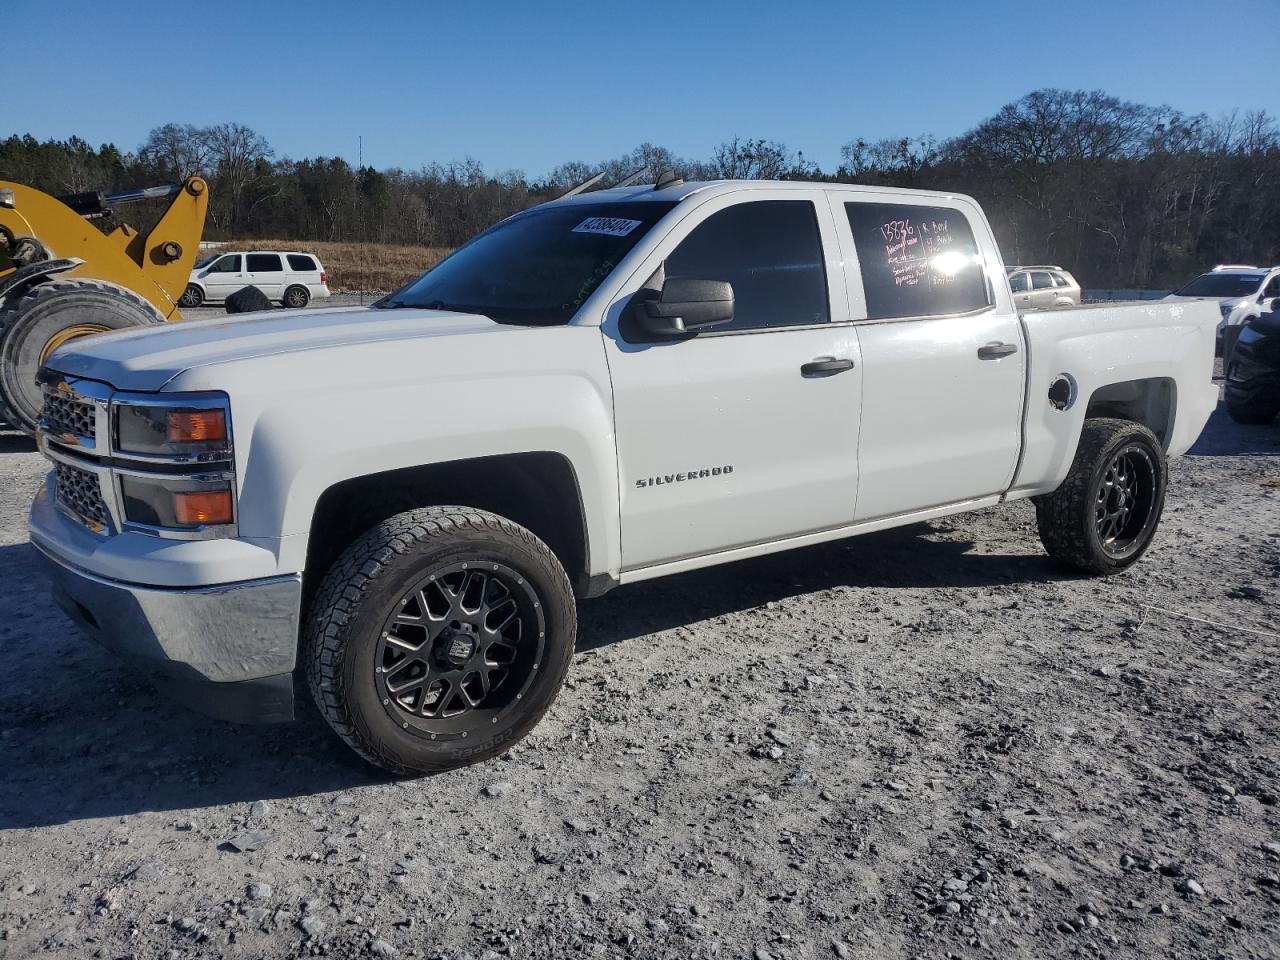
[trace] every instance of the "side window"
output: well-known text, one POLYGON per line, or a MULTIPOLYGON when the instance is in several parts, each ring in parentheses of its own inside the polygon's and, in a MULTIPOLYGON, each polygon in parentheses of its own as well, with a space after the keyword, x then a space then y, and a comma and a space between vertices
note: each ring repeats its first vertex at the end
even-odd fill
POLYGON ((1054 286, 1064 288, 1070 285, 1065 276, 1054 272, 1051 276, 1054 286))
POLYGON ((810 201, 757 201, 734 205, 711 215, 685 238, 665 261, 665 276, 728 281, 735 291, 734 321, 714 330, 740 330, 823 323, 830 318, 825 268, 815 209, 810 201))
POLYGON ((959 209, 918 205, 850 202, 845 207, 860 263, 869 319, 885 319, 965 313, 990 306, 982 262, 970 224, 959 209))
POLYGON ((283 272, 281 257, 277 254, 252 254, 246 254, 247 272, 256 273, 283 272))
POLYGON ((1014 274, 1010 278, 1010 284, 1011 290, 1015 293, 1028 291, 1028 278, 1026 272, 1019 272, 1014 274))
POLYGON ((1053 280, 1050 274, 1046 272, 1031 272, 1031 279, 1034 290, 1051 289, 1054 285, 1053 280))
POLYGON ((228 255, 222 257, 209 267, 209 271, 216 273, 236 273, 240 272, 240 255, 228 255))
POLYGON ((301 272, 313 272, 318 270, 316 263, 310 256, 298 254, 288 254, 287 259, 289 267, 292 271, 301 272))
POLYGON ((1267 284, 1262 294, 1262 299, 1280 297, 1280 274, 1276 274, 1267 284))

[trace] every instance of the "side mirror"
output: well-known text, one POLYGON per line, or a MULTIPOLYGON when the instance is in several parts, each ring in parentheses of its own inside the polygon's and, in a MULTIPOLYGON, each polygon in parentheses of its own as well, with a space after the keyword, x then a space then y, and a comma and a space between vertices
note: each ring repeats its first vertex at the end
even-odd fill
POLYGON ((693 334, 706 327, 730 322, 734 315, 734 293, 730 282, 674 277, 665 280, 659 296, 638 302, 637 318, 645 332, 662 337, 677 337, 693 334))

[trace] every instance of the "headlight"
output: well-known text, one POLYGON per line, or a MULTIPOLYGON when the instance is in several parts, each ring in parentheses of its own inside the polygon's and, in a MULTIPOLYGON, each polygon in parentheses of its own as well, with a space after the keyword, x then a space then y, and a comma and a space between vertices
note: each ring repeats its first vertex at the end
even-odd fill
POLYGON ((228 525, 234 522, 234 492, 230 479, 183 478, 124 475, 120 478, 122 499, 126 522, 155 527, 187 530, 228 525))
POLYGON ((127 401, 115 403, 115 451, 126 456, 131 454, 184 461, 209 461, 229 459, 231 450, 230 425, 225 399, 218 397, 189 398, 170 404, 159 404, 152 401, 137 403, 127 401))
POLYGON ((152 394, 117 393, 111 398, 112 454, 114 458, 119 510, 125 527, 158 535, 195 539, 234 535, 237 519, 235 468, 229 400, 223 393, 152 394))

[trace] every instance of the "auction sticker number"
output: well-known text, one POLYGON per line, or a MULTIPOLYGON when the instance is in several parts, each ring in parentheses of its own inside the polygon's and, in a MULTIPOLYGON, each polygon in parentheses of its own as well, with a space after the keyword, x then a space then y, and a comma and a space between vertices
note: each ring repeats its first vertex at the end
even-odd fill
POLYGON ((627 235, 640 225, 641 221, 628 219, 598 216, 587 218, 571 231, 577 233, 587 233, 621 237, 627 235))

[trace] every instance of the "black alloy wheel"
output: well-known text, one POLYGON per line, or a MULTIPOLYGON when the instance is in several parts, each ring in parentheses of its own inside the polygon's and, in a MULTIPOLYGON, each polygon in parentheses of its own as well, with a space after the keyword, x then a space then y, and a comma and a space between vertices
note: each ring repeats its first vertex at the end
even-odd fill
POLYGON ((1115 453, 1104 472, 1096 493, 1095 521, 1098 538, 1104 552, 1117 559, 1123 559, 1145 540, 1145 534, 1155 518, 1156 469, 1149 452, 1142 445, 1132 444, 1115 453))
POLYGON ((1118 573, 1138 560, 1151 545, 1162 513, 1167 482, 1167 465, 1164 450, 1156 436, 1143 424, 1115 418, 1091 418, 1084 421, 1073 462, 1060 486, 1054 492, 1034 497, 1039 535, 1048 553, 1067 566, 1098 576, 1118 573))
POLYGON ((521 700, 542 664, 546 635, 545 617, 532 587, 515 569, 500 563, 462 561, 438 568, 416 584, 397 602, 383 626, 374 660, 375 679, 385 708, 395 720, 434 739, 463 737, 499 720, 502 713, 521 700))

